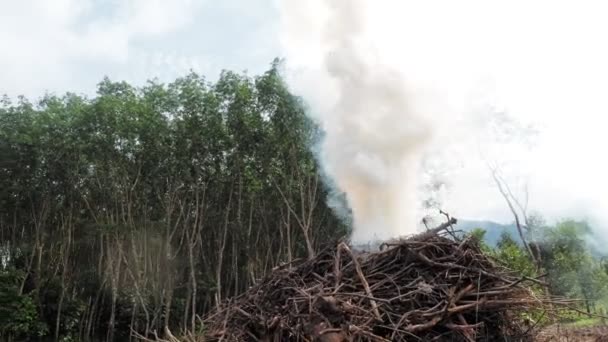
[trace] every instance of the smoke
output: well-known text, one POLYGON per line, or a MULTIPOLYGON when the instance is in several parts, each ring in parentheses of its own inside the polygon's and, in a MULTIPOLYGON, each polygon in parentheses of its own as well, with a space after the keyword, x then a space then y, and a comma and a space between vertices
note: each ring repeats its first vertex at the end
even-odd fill
POLYGON ((424 97, 419 89, 409 88, 405 79, 398 70, 383 62, 380 56, 374 55, 365 36, 364 1, 341 0, 327 2, 327 21, 321 29, 321 47, 325 50, 320 63, 324 81, 315 87, 322 92, 331 91, 332 95, 325 110, 317 117, 325 133, 319 156, 326 173, 345 194, 353 214, 353 233, 351 238, 355 243, 383 239, 414 232, 416 225, 416 199, 418 166, 424 148, 431 140, 433 111, 415 100, 424 97), (324 89, 318 89, 322 83, 324 89))
POLYGON ((320 123, 326 134, 319 147, 319 158, 332 184, 345 193, 354 217, 353 240, 361 242, 412 233, 423 214, 423 202, 447 210, 456 217, 510 222, 512 217, 491 176, 487 165, 496 165, 516 196, 529 198, 529 210, 541 213, 550 222, 566 217, 589 220, 600 236, 608 237, 608 203, 603 192, 608 186, 608 159, 602 156, 608 137, 604 132, 608 108, 604 98, 608 90, 608 50, 601 43, 608 28, 600 13, 604 11, 602 2, 588 1, 573 2, 480 1, 445 2, 441 1, 355 0, 281 0, 279 4, 282 27, 281 42, 287 62, 287 80, 292 90, 308 102, 311 117, 320 123))

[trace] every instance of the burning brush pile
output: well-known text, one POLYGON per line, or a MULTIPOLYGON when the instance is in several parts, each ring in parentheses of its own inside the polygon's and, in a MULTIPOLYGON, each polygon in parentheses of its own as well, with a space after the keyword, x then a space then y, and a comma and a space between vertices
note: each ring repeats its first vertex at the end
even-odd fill
POLYGON ((207 341, 315 341, 328 342, 351 341, 446 341, 504 340, 519 341, 531 339, 530 328, 519 319, 523 312, 543 306, 543 302, 534 296, 528 286, 534 280, 518 278, 496 264, 482 253, 476 241, 471 238, 457 239, 447 231, 455 220, 451 220, 437 228, 407 239, 383 244, 378 252, 362 253, 353 252, 345 243, 339 243, 337 248, 327 249, 311 260, 277 269, 245 293, 227 302, 205 319, 207 341))

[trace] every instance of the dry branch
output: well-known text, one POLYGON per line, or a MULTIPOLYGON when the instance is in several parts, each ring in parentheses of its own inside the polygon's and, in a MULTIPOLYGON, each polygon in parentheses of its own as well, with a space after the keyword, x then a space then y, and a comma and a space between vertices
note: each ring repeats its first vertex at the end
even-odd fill
POLYGON ((286 268, 277 269, 245 293, 224 303, 204 320, 206 330, 205 341, 371 341, 448 340, 452 341, 499 340, 506 338, 525 340, 532 335, 531 329, 518 319, 520 313, 537 308, 545 308, 546 301, 535 297, 529 287, 535 280, 517 277, 497 265, 483 254, 475 239, 460 239, 447 235, 446 229, 457 222, 453 218, 440 226, 410 238, 386 244, 382 252, 354 253, 344 242, 323 251, 310 260, 301 261, 286 268))

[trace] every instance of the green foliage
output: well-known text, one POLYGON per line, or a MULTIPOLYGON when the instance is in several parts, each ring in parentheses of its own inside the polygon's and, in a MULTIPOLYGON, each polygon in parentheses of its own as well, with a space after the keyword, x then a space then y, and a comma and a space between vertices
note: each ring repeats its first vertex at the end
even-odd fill
POLYGON ((491 253, 492 249, 491 248, 485 241, 485 237, 487 232, 485 229, 479 228, 473 228, 469 233, 472 238, 477 242, 482 250, 487 253, 491 253))
POLYGON ((346 233, 346 228, 326 204, 328 191, 319 180, 317 164, 310 148, 319 130, 307 117, 301 100, 289 93, 279 73, 280 63, 276 60, 268 71, 257 78, 225 70, 214 84, 194 72, 165 85, 153 81, 140 88, 105 78, 99 83, 96 97, 88 98, 72 94, 48 95, 38 101, 1 99, 0 113, 0 246, 10 246, 0 256, 6 267, 20 271, 23 287, 21 296, 4 288, 6 305, 24 315, 11 315, 3 334, 47 335, 78 340, 93 336, 108 340, 128 336, 132 328, 142 332, 163 331, 165 323, 174 331, 192 326, 192 317, 214 306, 216 300, 241 292, 277 264, 297 258, 346 233), (45 323, 45 329, 39 329, 35 322, 45 323))
POLYGON ((471 229, 470 235, 479 243, 484 243, 484 239, 487 231, 481 228, 476 228, 472 230, 471 229))
POLYGON ((30 296, 21 294, 19 288, 21 282, 24 276, 22 272, 11 270, 0 270, 0 337, 22 338, 26 336, 41 336, 45 334, 47 329, 44 323, 40 321, 35 303, 30 296))
POLYGON ((591 254, 585 241, 591 231, 589 225, 585 222, 579 222, 571 220, 559 222, 554 228, 547 229, 543 246, 543 260, 549 275, 552 290, 554 294, 577 298, 584 299, 587 311, 591 311, 596 305, 606 301, 608 297, 608 276, 602 267, 600 260, 596 260, 591 254))
MULTIPOLYGON (((583 304, 581 308, 589 312, 596 312, 607 309, 608 301, 608 275, 605 262, 594 257, 587 243, 592 231, 590 226, 585 222, 566 220, 559 222, 554 226, 547 226, 539 215, 529 220, 528 234, 527 239, 532 242, 533 250, 538 245, 542 270, 548 276, 544 279, 548 282, 550 294, 583 300, 583 304)), ((507 232, 503 232, 495 248, 491 248, 486 244, 482 242, 482 248, 500 263, 523 276, 534 277, 538 276, 537 268, 526 249, 507 232)), ((482 229, 472 230, 472 235, 481 240, 485 235, 482 229)), ((580 319, 580 314, 575 313, 576 319, 580 319)), ((541 287, 537 291, 545 291, 541 287)))
MULTIPOLYGON (((577 319, 573 322, 569 324, 568 325, 568 326, 578 328, 592 327, 595 326, 600 325, 602 322, 600 318, 584 318, 580 319, 581 318, 577 319)), ((580 318, 580 313, 579 316, 580 318)))
POLYGON ((527 252, 513 239, 511 235, 506 232, 503 232, 497 244, 497 246, 494 252, 494 256, 503 263, 510 269, 515 271, 524 276, 531 277, 535 275, 535 267, 527 252))
POLYGON ((468 233, 479 243, 482 250, 507 268, 523 276, 535 276, 535 268, 533 263, 526 252, 512 237, 508 232, 503 232, 498 241, 496 247, 493 248, 484 241, 486 230, 479 228, 475 228, 468 233))

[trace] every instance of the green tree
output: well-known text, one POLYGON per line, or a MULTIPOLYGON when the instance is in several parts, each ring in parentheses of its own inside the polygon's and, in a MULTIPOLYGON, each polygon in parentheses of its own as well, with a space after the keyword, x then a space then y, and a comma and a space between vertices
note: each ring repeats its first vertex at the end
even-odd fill
POLYGON ((20 284, 24 275, 23 273, 15 270, 4 269, 0 271, 0 336, 9 341, 23 339, 27 337, 43 336, 47 330, 46 325, 40 319, 34 302, 30 296, 20 293, 20 284))
POLYGON ((571 220, 564 220, 551 229, 546 229, 542 246, 543 260, 548 273, 551 287, 554 294, 567 296, 573 298, 580 298, 584 300, 586 311, 591 312, 599 301, 605 300, 608 283, 608 277, 602 269, 600 260, 595 259, 591 254, 586 242, 592 231, 588 223, 571 220))
POLYGON ((152 80, 141 88, 104 78, 99 84, 96 96, 88 98, 72 94, 46 96, 37 101, 1 99, 0 108, 0 246, 7 246, 3 263, 22 274, 7 294, 25 314, 48 326, 48 334, 56 340, 98 338, 109 341, 127 337, 132 330, 151 337, 154 331, 197 330, 197 317, 225 298, 242 292, 278 264, 314 255, 322 244, 345 235, 346 228, 326 204, 329 189, 321 184, 315 159, 310 148, 319 130, 307 117, 301 100, 289 92, 280 76, 280 63, 277 59, 266 73, 254 77, 225 70, 215 83, 193 72, 166 85, 152 80), (33 306, 36 316, 29 315, 33 306))
POLYGON ((508 267, 508 268, 517 272, 523 276, 531 277, 535 275, 535 265, 527 253, 513 238, 509 233, 503 232, 501 235, 494 252, 494 256, 508 267))

